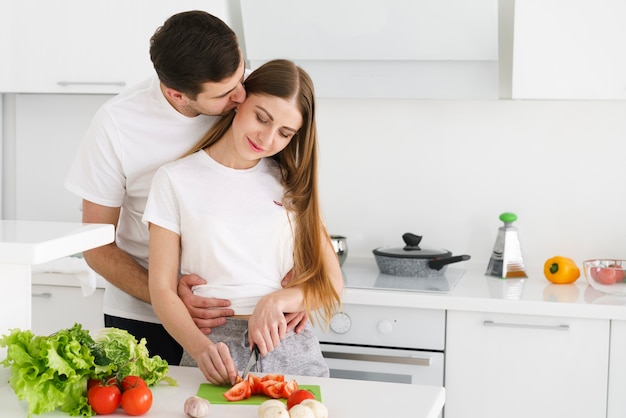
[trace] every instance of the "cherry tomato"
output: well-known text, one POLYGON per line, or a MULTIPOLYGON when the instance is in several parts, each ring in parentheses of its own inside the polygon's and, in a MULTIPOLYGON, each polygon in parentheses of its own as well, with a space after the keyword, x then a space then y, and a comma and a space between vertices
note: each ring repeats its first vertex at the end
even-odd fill
POLYGON ((121 400, 121 405, 124 411, 129 415, 135 416, 144 414, 150 410, 153 398, 151 390, 147 386, 136 386, 126 390, 122 393, 121 400))
POLYGON ((287 409, 291 409, 295 405, 300 403, 306 399, 315 399, 314 394, 308 390, 304 389, 297 389, 287 400, 287 409))
POLYGON ((623 269, 621 269, 619 265, 612 264, 608 267, 591 267, 591 275, 593 279, 602 284, 609 285, 615 284, 617 282, 623 281, 626 276, 626 274, 623 269))
POLYGON ((222 395, 229 401, 236 401, 249 398, 251 395, 251 390, 249 380, 242 380, 241 382, 237 383, 233 386, 227 391, 222 395))
POLYGON ((282 397, 288 399, 294 392, 298 390, 298 385, 296 381, 297 380, 292 380, 284 385, 282 389, 282 397))
POLYGON ((111 380, 108 382, 99 381, 93 385, 88 391, 88 403, 97 414, 102 415, 111 414, 119 407, 121 400, 121 393, 116 380, 112 378, 113 384, 108 384, 111 380))
POLYGON ((123 392, 124 391, 125 391, 135 387, 138 387, 147 386, 146 382, 140 377, 138 376, 130 375, 123 378, 120 384, 123 392))

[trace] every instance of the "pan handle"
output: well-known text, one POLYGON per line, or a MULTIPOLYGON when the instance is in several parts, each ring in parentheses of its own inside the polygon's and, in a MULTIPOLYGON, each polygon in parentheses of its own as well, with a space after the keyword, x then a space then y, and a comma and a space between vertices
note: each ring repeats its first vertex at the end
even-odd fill
POLYGON ((435 270, 441 270, 445 266, 449 264, 458 262, 462 261, 466 261, 470 259, 470 255, 459 255, 455 256, 440 258, 433 259, 428 262, 428 266, 435 270))

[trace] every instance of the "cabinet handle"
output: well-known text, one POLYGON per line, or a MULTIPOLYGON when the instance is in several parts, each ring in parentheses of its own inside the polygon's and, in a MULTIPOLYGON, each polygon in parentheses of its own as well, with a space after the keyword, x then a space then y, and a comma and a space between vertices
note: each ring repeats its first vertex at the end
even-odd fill
POLYGON ((570 328, 570 326, 566 324, 556 325, 544 325, 526 324, 512 323, 496 322, 489 320, 485 320, 483 323, 484 326, 497 327, 519 328, 536 329, 555 330, 564 331, 568 331, 570 328))
POLYGON ((99 85, 104 86, 108 85, 121 86, 125 86, 127 82, 123 81, 100 82, 76 81, 58 81, 57 84, 62 86, 79 85, 99 85))
POLYGON ((40 293, 31 293, 32 297, 43 298, 50 298, 52 297, 52 293, 48 292, 44 292, 40 293))
POLYGON ((380 362, 402 364, 412 365, 431 366, 431 358, 414 358, 367 354, 346 353, 323 351, 322 353, 325 358, 330 358, 346 360, 355 360, 375 362, 380 362))

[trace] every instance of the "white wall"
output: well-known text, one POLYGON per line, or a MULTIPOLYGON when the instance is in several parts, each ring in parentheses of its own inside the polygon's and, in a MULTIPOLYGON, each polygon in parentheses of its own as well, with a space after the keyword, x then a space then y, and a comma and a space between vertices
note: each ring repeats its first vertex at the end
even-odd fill
POLYGON ((324 212, 330 232, 348 236, 349 256, 372 257, 371 250, 382 245, 401 246, 404 231, 424 235, 423 246, 448 249, 455 254, 469 254, 473 257, 466 267, 486 268, 501 223, 498 218, 500 212, 511 211, 519 215, 517 225, 527 270, 540 270, 547 258, 556 255, 572 256, 580 265, 584 259, 604 257, 626 258, 626 222, 622 217, 625 202, 623 180, 626 176, 626 102, 474 101, 329 100, 321 100, 319 104, 320 158, 320 185, 324 212))
MULTIPOLYGON (((384 245, 401 246, 404 231, 424 235, 423 246, 447 249, 456 254, 468 254, 473 257, 466 267, 486 268, 500 224, 498 217, 504 211, 517 212, 520 240, 528 270, 541 269, 546 258, 557 254, 572 257, 580 264, 586 258, 607 257, 626 258, 626 221, 622 219, 626 200, 622 184, 626 174, 626 101, 585 102, 581 101, 447 101, 322 99, 318 101, 318 120, 320 136, 320 189, 324 213, 330 232, 348 236, 349 257, 372 257, 371 250, 384 245)), ((18 201, 5 188, 5 218, 27 219, 69 220, 78 216, 76 201, 63 201, 68 195, 61 184, 73 155, 67 148, 78 142, 93 112, 106 97, 58 95, 25 95, 18 100, 18 125, 29 140, 15 146, 28 154, 19 158, 18 184, 36 188, 36 195, 26 196, 24 190, 17 190, 18 201), (25 178, 30 162, 36 167, 32 179, 25 178), (50 201, 50 194, 55 190, 64 197, 50 201), (70 207, 67 219, 57 212, 70 207)))

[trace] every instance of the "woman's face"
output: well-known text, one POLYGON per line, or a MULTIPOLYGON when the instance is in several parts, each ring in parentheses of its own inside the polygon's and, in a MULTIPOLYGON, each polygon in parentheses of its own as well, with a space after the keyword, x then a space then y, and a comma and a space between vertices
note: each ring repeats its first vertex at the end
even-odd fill
POLYGON ((247 161, 256 163, 260 158, 272 156, 284 149, 302 125, 303 118, 294 101, 289 101, 274 96, 251 94, 238 108, 237 113, 233 121, 232 130, 235 148, 241 158, 247 161))

